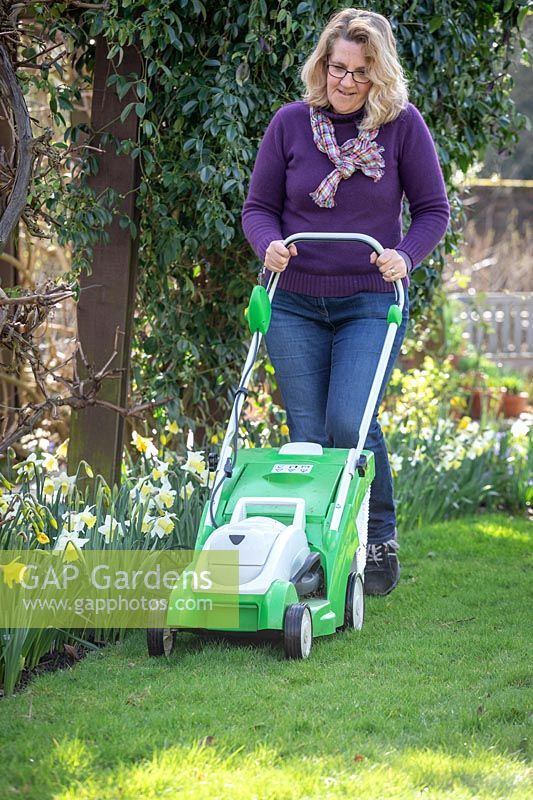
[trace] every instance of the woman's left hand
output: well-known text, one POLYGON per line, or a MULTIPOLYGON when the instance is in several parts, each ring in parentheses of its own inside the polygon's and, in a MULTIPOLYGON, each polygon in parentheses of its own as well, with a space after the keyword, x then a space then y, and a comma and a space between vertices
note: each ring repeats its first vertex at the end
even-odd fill
POLYGON ((377 265, 382 275, 383 279, 387 282, 392 282, 404 278, 407 274, 407 266, 402 256, 395 249, 386 249, 378 256, 376 252, 372 252, 370 259, 371 263, 377 265))

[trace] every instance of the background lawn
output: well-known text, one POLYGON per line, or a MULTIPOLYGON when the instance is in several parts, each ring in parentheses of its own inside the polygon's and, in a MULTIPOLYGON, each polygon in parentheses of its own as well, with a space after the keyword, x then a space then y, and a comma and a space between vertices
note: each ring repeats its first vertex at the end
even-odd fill
POLYGON ((405 534, 402 543, 403 582, 390 597, 368 601, 365 629, 318 640, 308 662, 285 662, 280 646, 214 643, 189 635, 178 636, 177 649, 169 661, 148 659, 142 633, 129 635, 124 643, 90 655, 72 670, 42 676, 16 697, 0 700, 0 798, 22 797, 43 800, 101 800, 139 798, 342 798, 514 798, 522 800, 533 793, 527 766, 529 749, 527 700, 531 698, 530 602, 528 565, 530 522, 502 515, 476 516, 405 534))

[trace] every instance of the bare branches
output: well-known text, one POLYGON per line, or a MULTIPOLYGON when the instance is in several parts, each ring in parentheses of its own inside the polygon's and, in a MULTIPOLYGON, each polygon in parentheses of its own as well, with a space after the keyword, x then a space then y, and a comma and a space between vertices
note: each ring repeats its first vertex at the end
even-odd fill
POLYGON ((171 396, 159 401, 152 401, 124 408, 98 398, 98 394, 104 380, 118 376, 122 370, 108 367, 117 355, 117 349, 112 353, 105 367, 96 372, 86 361, 78 341, 76 351, 89 375, 81 381, 75 366, 73 380, 68 380, 48 370, 55 380, 70 391, 66 396, 48 394, 41 375, 35 375, 40 379, 40 387, 46 399, 39 403, 28 403, 24 408, 19 410, 16 419, 0 441, 0 453, 4 452, 24 435, 31 433, 46 414, 50 413, 53 418, 57 417, 60 408, 67 407, 78 410, 91 406, 100 406, 108 409, 125 417, 136 417, 163 405, 171 401, 171 396))
POLYGON ((63 300, 74 296, 75 292, 69 288, 62 285, 56 287, 48 293, 33 294, 16 297, 0 297, 0 306, 9 305, 25 305, 29 304, 46 305, 50 306, 60 302, 63 300))
MULTIPOLYGON (((123 370, 112 366, 119 352, 119 338, 122 332, 117 328, 113 350, 106 362, 98 369, 89 363, 80 342, 76 342, 74 353, 63 363, 50 370, 42 363, 40 351, 35 339, 37 328, 44 323, 54 306, 75 294, 72 288, 66 284, 56 285, 49 281, 38 292, 11 299, 0 288, 0 345, 11 351, 11 364, 4 366, 3 381, 11 375, 18 376, 24 364, 29 364, 36 386, 30 390, 33 400, 20 409, 15 409, 15 416, 8 429, 6 417, 0 441, 0 453, 4 452, 18 440, 33 430, 46 414, 56 419, 61 408, 81 409, 90 406, 100 406, 126 417, 135 417, 170 402, 171 396, 159 401, 147 402, 125 408, 98 397, 104 381, 119 377, 123 370), (63 366, 72 361, 72 377, 68 378, 58 372, 63 366), (66 391, 64 395, 52 390, 52 383, 66 391), (83 367, 83 378, 79 373, 78 364, 83 367)), ((20 386, 20 378, 14 377, 14 381, 20 386)))

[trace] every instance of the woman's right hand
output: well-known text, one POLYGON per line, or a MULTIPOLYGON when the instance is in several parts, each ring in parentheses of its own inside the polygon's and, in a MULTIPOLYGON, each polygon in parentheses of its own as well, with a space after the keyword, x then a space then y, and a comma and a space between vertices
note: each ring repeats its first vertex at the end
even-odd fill
POLYGON ((283 240, 274 240, 269 245, 265 253, 264 266, 269 270, 275 272, 281 272, 285 270, 291 257, 298 255, 297 249, 295 245, 291 244, 288 248, 283 244, 283 240))

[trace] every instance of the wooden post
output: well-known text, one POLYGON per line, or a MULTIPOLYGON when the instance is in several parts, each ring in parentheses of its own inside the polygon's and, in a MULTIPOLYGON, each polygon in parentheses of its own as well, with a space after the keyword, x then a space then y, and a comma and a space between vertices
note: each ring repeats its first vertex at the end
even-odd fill
MULTIPOLYGON (((122 407, 127 406, 130 352, 135 298, 138 245, 127 230, 120 229, 119 214, 126 214, 132 219, 136 219, 135 203, 139 178, 139 160, 123 155, 117 156, 114 144, 107 143, 98 157, 99 173, 89 179, 90 185, 98 193, 110 186, 123 197, 109 230, 109 243, 95 247, 91 276, 83 275, 80 281, 81 291, 78 306, 78 335, 88 362, 98 370, 105 365, 113 351, 117 328, 120 332, 117 341, 118 353, 111 367, 124 370, 118 378, 105 378, 99 397, 122 407)), ((119 483, 123 448, 124 420, 119 414, 105 408, 89 407, 72 413, 68 454, 69 472, 73 473, 82 458, 93 467, 95 474, 101 474, 109 484, 119 483)), ((119 120, 124 106, 136 99, 129 94, 120 102, 114 87, 106 87, 108 76, 114 72, 124 75, 141 72, 141 55, 135 47, 125 48, 122 63, 107 60, 108 49, 104 38, 97 39, 91 118, 92 128, 96 133, 92 144, 98 145, 102 133, 107 132, 121 139, 136 139, 139 119, 132 110, 124 123, 119 120)), ((84 375, 83 364, 78 363, 80 378, 84 375)))

